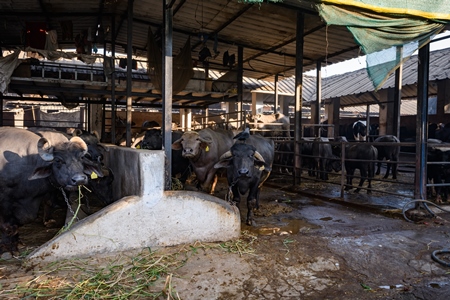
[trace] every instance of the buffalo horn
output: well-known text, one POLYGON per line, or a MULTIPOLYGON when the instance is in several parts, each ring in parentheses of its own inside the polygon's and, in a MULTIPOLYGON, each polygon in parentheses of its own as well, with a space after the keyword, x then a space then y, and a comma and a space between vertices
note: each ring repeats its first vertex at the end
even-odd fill
POLYGON ((45 138, 44 139, 43 137, 39 139, 37 147, 38 149, 38 153, 43 160, 46 161, 52 161, 54 158, 53 153, 53 149, 51 149, 51 145, 49 141, 45 138))
POLYGON ((84 153, 87 153, 88 149, 87 145, 86 144, 80 137, 76 136, 74 138, 73 136, 70 140, 71 143, 75 143, 79 145, 84 151, 84 153))
POLYGON ((255 151, 254 156, 254 157, 263 162, 265 162, 265 161, 261 154, 257 151, 255 151))
POLYGON ((232 155, 231 151, 228 151, 223 154, 221 156, 219 160, 226 159, 232 157, 232 155))

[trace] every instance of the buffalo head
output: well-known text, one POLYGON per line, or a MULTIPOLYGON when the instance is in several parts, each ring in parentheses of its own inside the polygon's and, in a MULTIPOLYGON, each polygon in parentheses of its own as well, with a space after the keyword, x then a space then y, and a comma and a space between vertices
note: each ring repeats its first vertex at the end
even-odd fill
POLYGON ((181 138, 172 143, 172 150, 182 150, 182 156, 189 159, 194 159, 200 156, 203 150, 207 152, 212 141, 210 137, 202 137, 199 133, 194 131, 190 131, 183 134, 181 138))
POLYGON ((145 133, 145 135, 141 143, 141 147, 142 149, 155 150, 161 150, 162 148, 162 133, 160 129, 148 129, 145 133))
POLYGON ((102 178, 103 175, 97 164, 93 162, 85 157, 88 149, 86 144, 80 137, 72 137, 69 142, 59 143, 53 146, 46 138, 40 138, 37 145, 39 155, 44 162, 35 168, 32 174, 28 179, 32 180, 49 177, 52 183, 68 190, 76 190, 77 186, 87 184, 88 180, 88 176, 94 172, 102 178))
POLYGON ((232 172, 233 176, 231 176, 235 179, 242 177, 252 178, 256 173, 259 179, 260 171, 265 170, 270 172, 270 165, 266 163, 261 155, 254 146, 247 144, 243 144, 239 143, 233 145, 229 151, 223 154, 220 158, 219 162, 214 165, 214 168, 218 169, 221 168, 226 168, 229 170, 226 172, 232 172))
POLYGON ((79 137, 86 143, 88 150, 86 157, 97 163, 102 164, 103 156, 103 155, 100 149, 102 149, 102 151, 108 151, 108 148, 107 148, 100 144, 100 137, 98 133, 99 132, 94 131, 91 133, 87 131, 79 129, 75 129, 72 134, 73 136, 77 136, 79 137))

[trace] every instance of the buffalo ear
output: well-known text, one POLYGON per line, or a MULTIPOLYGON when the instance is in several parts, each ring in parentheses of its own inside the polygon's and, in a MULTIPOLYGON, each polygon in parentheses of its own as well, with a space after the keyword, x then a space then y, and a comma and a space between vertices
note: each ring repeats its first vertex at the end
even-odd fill
POLYGON ((53 160, 54 159, 53 152, 54 148, 52 147, 50 143, 47 139, 42 137, 43 138, 40 138, 37 145, 38 153, 43 160, 49 162, 53 160))
POLYGON ((270 172, 272 168, 271 167, 270 165, 263 161, 258 160, 254 160, 254 162, 255 166, 261 170, 261 171, 265 171, 270 172))
POLYGON ((216 163, 214 166, 215 169, 226 168, 230 165, 230 163, 231 159, 225 159, 223 160, 222 160, 216 163))
POLYGON ((181 143, 182 139, 181 138, 172 143, 172 149, 175 150, 182 150, 182 146, 181 143))
POLYGON ((28 177, 28 180, 33 180, 38 179, 45 178, 51 175, 52 173, 52 169, 50 165, 49 166, 41 167, 38 168, 34 170, 32 175, 28 177))
POLYGON ((88 175, 92 176, 93 173, 97 174, 98 177, 104 177, 101 167, 100 167, 96 164, 83 164, 84 168, 84 172, 87 176, 88 175))
POLYGON ((76 129, 72 132, 72 136, 81 136, 83 133, 84 132, 80 129, 76 129))

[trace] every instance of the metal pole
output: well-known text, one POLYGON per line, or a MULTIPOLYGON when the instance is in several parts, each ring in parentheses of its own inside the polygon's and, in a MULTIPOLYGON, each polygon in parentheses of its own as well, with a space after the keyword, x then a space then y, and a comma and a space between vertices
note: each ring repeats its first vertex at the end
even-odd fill
POLYGON ((246 117, 242 115, 243 106, 243 48, 242 46, 238 46, 238 64, 237 85, 237 90, 238 96, 237 94, 238 100, 237 98, 238 107, 238 111, 237 116, 236 116, 238 120, 241 120, 246 117))
POLYGON ((111 25, 111 38, 112 36, 111 45, 111 52, 112 68, 113 70, 111 76, 111 143, 114 144, 116 143, 115 137, 116 133, 116 129, 115 127, 116 123, 116 119, 115 86, 115 78, 116 74, 115 69, 115 15, 112 16, 111 25))
MULTIPOLYGON (((394 106, 393 115, 394 119, 393 126, 393 134, 400 138, 400 132, 401 108, 402 86, 402 74, 403 64, 400 64, 398 68, 396 69, 395 74, 395 78, 394 101, 394 106)), ((403 47, 398 45, 397 50, 397 57, 400 61, 402 59, 403 51, 403 47)))
POLYGON ((132 98, 131 94, 132 88, 132 53, 133 55, 132 41, 133 27, 132 29, 133 17, 133 0, 128 0, 128 6, 127 29, 127 82, 126 95, 127 99, 126 110, 126 146, 131 148, 131 136, 132 114, 132 98))
POLYGON ((416 157, 415 164, 416 168, 415 177, 415 188, 414 195, 415 199, 426 199, 427 164, 427 128, 428 106, 428 89, 429 67, 429 44, 428 44, 419 49, 418 60, 417 102, 416 131, 416 157))
POLYGON ((369 103, 366 107, 366 141, 369 141, 370 129, 370 105, 369 103))
POLYGON ((320 134, 320 129, 318 125, 320 124, 320 104, 322 95, 321 94, 321 88, 322 84, 321 77, 321 62, 319 59, 316 63, 316 101, 314 119, 313 121, 317 126, 314 127, 314 136, 319 138, 320 134))
POLYGON ((163 78, 162 82, 163 112, 164 110, 163 119, 163 134, 165 157, 166 155, 165 164, 165 190, 172 190, 172 176, 171 172, 172 154, 171 146, 172 142, 171 128, 172 126, 172 108, 173 86, 173 66, 172 49, 173 31, 172 27, 173 15, 173 1, 165 0, 163 9, 164 23, 164 45, 162 61, 163 61, 163 78), (171 5, 167 3, 171 1, 171 5))
POLYGON ((278 83, 279 79, 279 74, 276 74, 275 77, 275 81, 274 86, 275 90, 274 99, 274 113, 276 113, 278 112, 279 98, 279 87, 278 83))
POLYGON ((296 28, 296 58, 295 81, 295 112, 294 118, 295 122, 294 135, 294 154, 295 158, 294 163, 294 185, 301 183, 301 146, 300 142, 302 134, 302 95, 303 73, 303 47, 304 41, 303 37, 304 29, 304 12, 297 12, 296 21, 297 19, 296 28))
MULTIPOLYGON (((3 117, 3 93, 0 93, 0 126, 1 128, 4 124, 2 123, 4 122, 3 117)), ((34 112, 34 107, 33 110, 34 112)))

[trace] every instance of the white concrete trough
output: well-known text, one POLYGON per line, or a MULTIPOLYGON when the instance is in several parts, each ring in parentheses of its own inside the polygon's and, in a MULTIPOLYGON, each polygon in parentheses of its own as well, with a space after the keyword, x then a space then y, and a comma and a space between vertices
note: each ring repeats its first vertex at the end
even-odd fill
POLYGON ((117 201, 101 210, 76 223, 66 232, 55 237, 34 251, 28 256, 28 260, 47 261, 53 261, 77 257, 85 257, 95 254, 117 252, 148 247, 155 248, 199 241, 207 242, 225 241, 240 237, 240 216, 237 208, 223 200, 205 193, 189 191, 164 191, 164 151, 140 150, 114 146, 110 146, 106 156, 105 163, 114 171, 114 183, 113 192, 117 201))

